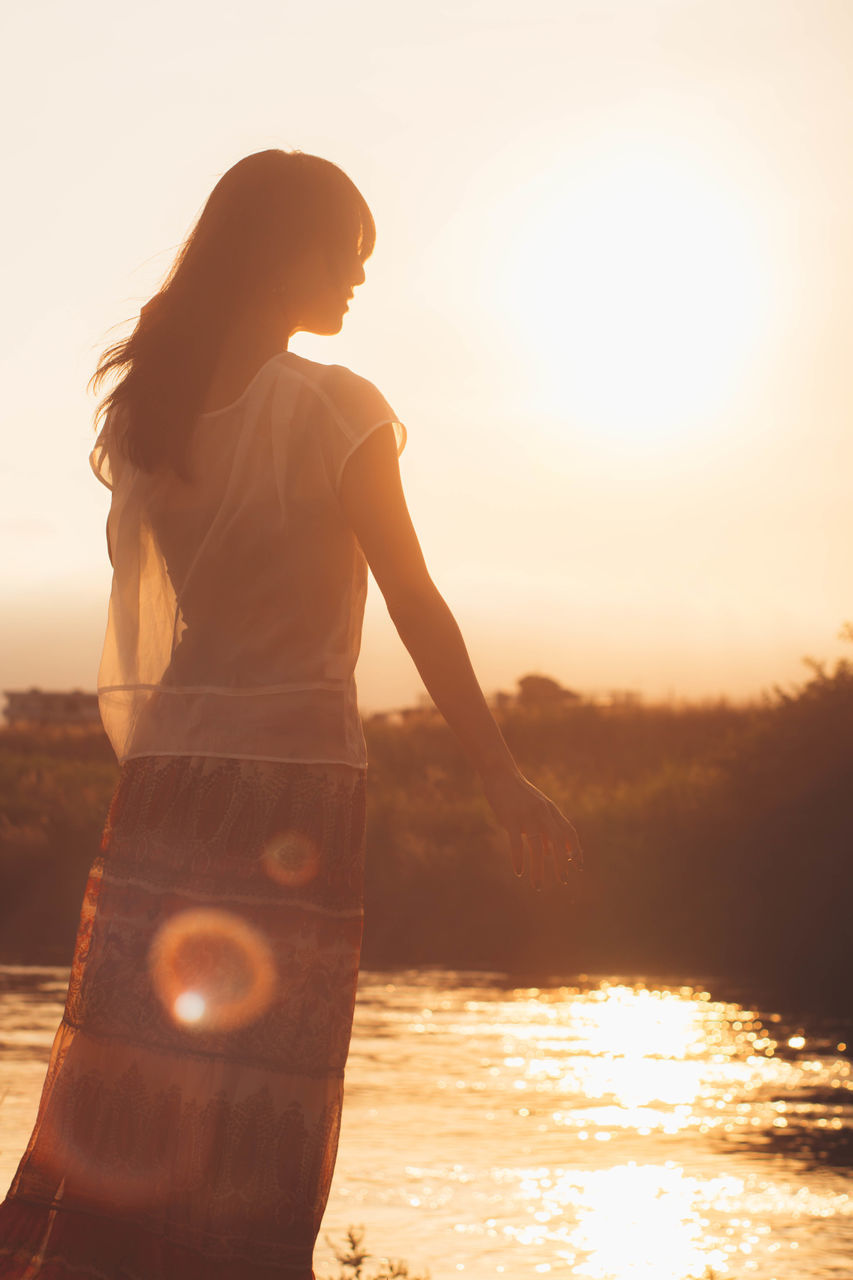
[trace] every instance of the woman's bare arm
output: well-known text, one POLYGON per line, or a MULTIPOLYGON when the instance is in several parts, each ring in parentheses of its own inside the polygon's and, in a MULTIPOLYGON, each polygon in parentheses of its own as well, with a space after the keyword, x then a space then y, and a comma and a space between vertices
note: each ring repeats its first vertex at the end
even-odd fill
POLYGON ((411 655, 431 697, 480 774, 484 790, 499 823, 507 830, 516 874, 524 874, 524 837, 528 843, 530 877, 537 887, 543 887, 545 858, 552 855, 558 879, 567 882, 569 863, 580 864, 580 843, 572 825, 552 802, 521 774, 485 701, 457 623, 429 575, 402 490, 393 431, 390 425, 375 430, 351 457, 344 470, 340 493, 342 506, 361 545, 401 639, 411 655))

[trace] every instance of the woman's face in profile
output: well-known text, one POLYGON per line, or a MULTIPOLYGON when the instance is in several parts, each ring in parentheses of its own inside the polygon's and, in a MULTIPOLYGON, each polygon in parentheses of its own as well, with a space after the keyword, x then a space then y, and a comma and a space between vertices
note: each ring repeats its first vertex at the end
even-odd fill
POLYGON ((299 327, 303 331, 326 335, 338 333, 356 287, 365 281, 365 271, 356 246, 349 249, 342 247, 314 246, 303 255, 301 275, 302 281, 299 327))

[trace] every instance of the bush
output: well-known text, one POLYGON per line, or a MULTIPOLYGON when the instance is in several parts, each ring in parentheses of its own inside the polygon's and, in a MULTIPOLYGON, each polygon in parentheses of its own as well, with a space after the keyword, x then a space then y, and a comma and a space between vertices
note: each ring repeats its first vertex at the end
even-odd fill
POLYGON ((318 1277, 318 1280, 429 1280, 429 1272, 422 1277, 410 1276, 406 1262, 376 1259, 364 1249, 364 1227, 349 1226, 342 1246, 336 1247, 327 1237, 327 1242, 333 1250, 341 1269, 336 1277, 318 1277), (374 1263, 367 1272, 363 1269, 368 1262, 374 1263))

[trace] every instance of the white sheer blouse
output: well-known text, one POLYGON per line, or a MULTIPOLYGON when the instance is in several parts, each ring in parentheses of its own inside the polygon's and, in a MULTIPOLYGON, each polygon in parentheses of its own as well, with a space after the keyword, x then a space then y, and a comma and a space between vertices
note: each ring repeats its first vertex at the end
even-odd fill
POLYGON ((378 426, 393 423, 399 454, 405 444, 406 430, 376 386, 342 366, 318 364, 285 351, 265 363, 239 398, 227 407, 197 418, 190 447, 191 483, 169 472, 150 474, 133 467, 111 444, 112 418, 108 418, 89 459, 95 474, 112 492, 108 529, 114 572, 98 687, 102 720, 119 761, 145 755, 194 755, 366 765, 366 748, 357 704, 354 671, 360 645, 367 580, 367 562, 337 499, 342 475, 349 456, 378 426))

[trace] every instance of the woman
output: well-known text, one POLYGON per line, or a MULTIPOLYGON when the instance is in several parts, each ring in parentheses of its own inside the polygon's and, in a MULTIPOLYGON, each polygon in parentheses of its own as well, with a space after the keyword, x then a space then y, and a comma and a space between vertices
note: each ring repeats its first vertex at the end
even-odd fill
POLYGON ((514 869, 542 888, 547 860, 563 881, 581 854, 571 823, 519 771, 487 707, 455 621, 427 573, 400 484, 398 461, 406 430, 375 386, 345 368, 297 358, 287 346, 296 331, 337 334, 374 243, 374 223, 363 198, 341 169, 316 156, 269 150, 242 159, 220 179, 160 292, 144 307, 132 336, 104 352, 93 382, 120 375, 101 407, 103 425, 91 459, 96 474, 113 492, 106 536, 114 575, 99 687, 102 718, 122 768, 82 912, 65 1015, 56 1037, 35 1130, 0 1215, 0 1275, 58 1280, 248 1280, 275 1275, 311 1280, 313 1247, 328 1195, 335 1160, 361 944, 366 753, 353 682, 369 563, 399 632, 436 704, 471 756, 497 820, 508 833, 514 869))

